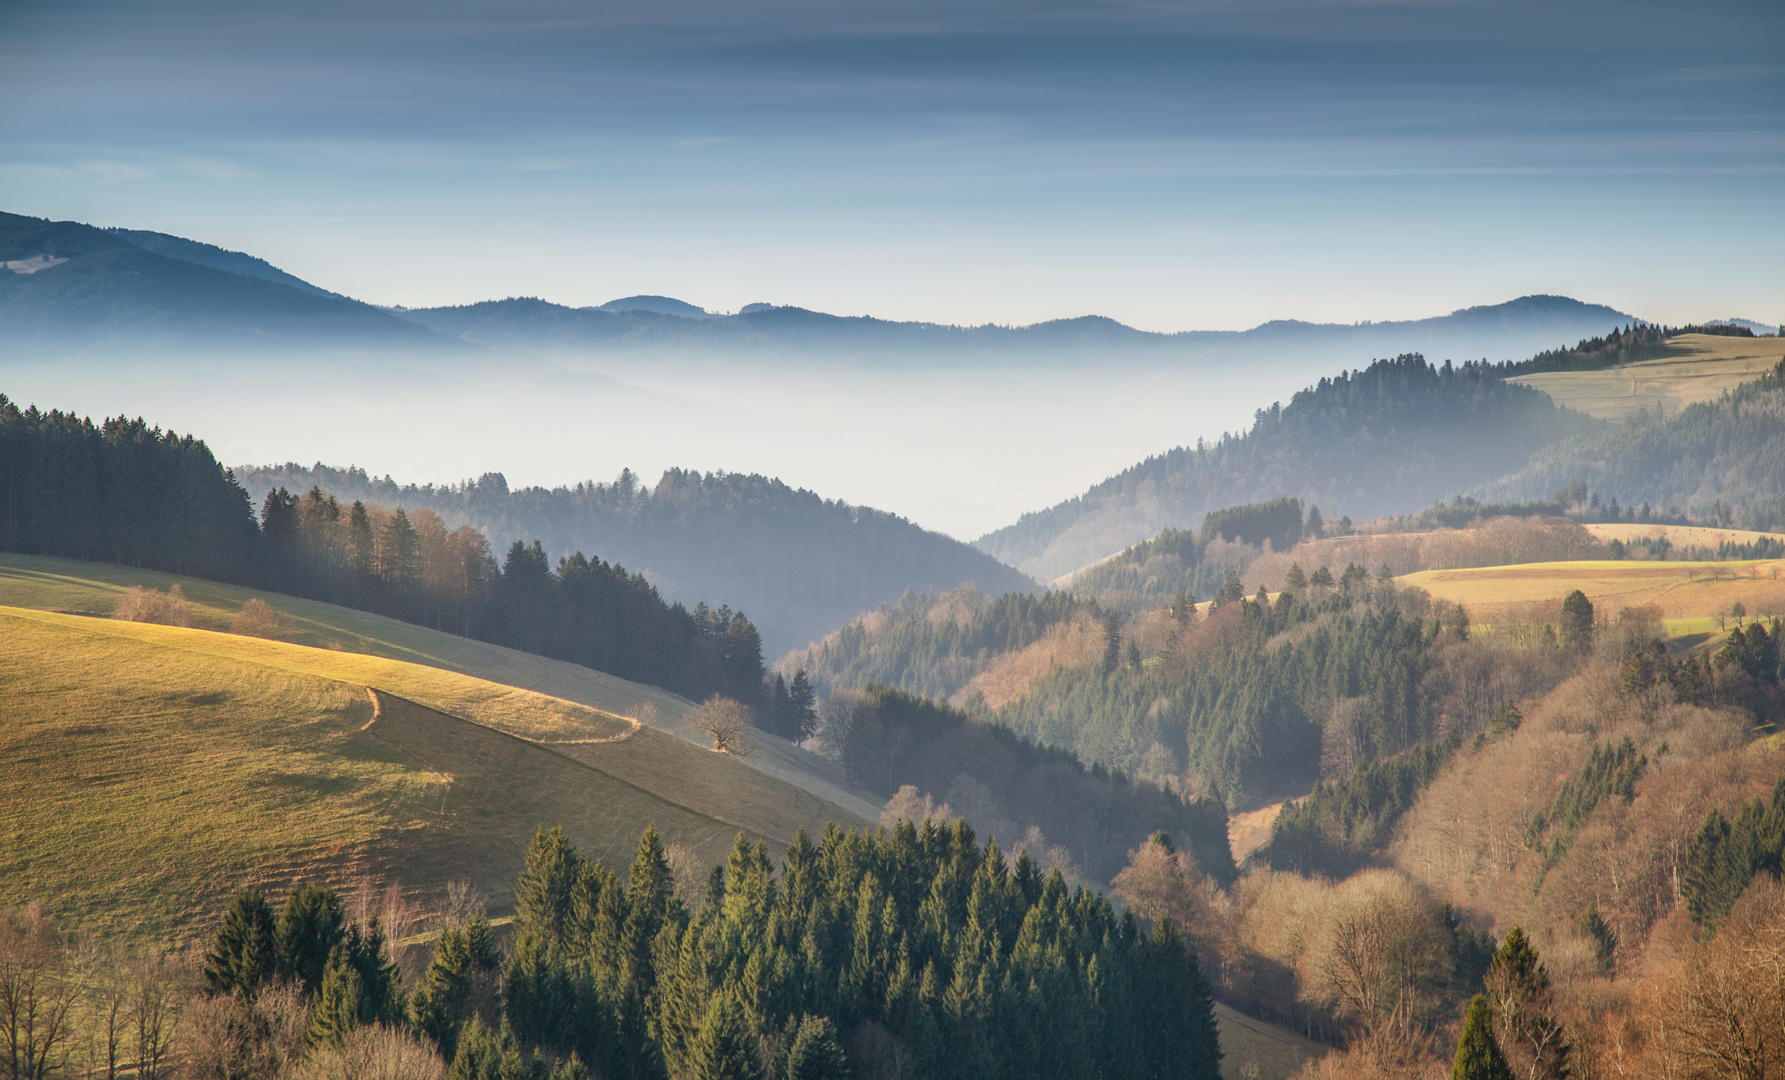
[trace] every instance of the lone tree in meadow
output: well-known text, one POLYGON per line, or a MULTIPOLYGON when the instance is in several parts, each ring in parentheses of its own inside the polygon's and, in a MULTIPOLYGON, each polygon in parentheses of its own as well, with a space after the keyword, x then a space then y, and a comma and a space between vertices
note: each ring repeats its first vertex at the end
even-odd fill
POLYGON ((701 706, 688 715, 687 722, 694 729, 713 739, 713 749, 746 759, 757 752, 753 736, 754 719, 750 709, 738 701, 714 694, 701 706))

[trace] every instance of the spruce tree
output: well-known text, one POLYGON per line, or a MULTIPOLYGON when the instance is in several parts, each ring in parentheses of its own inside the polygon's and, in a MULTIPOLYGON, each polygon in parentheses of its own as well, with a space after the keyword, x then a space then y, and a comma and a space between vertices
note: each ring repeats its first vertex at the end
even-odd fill
POLYGON ((332 951, 345 938, 345 921, 340 897, 334 891, 318 886, 300 886, 288 895, 280 914, 276 929, 277 951, 277 974, 282 980, 296 981, 307 999, 314 999, 320 988, 322 977, 332 951))
POLYGON ((549 832, 537 830, 527 852, 523 871, 516 885, 515 904, 517 926, 523 931, 538 935, 546 946, 556 948, 564 941, 572 914, 573 896, 580 869, 581 857, 558 825, 549 832))
POLYGON ((341 1047, 348 1033, 361 1023, 363 988, 359 972, 351 962, 346 944, 335 946, 328 960, 312 1012, 308 1040, 312 1047, 341 1047))
POLYGON ((447 927, 440 933, 431 962, 416 989, 411 1002, 412 1023, 419 1032, 435 1040, 449 1063, 455 1056, 460 1027, 493 1001, 500 961, 487 921, 481 917, 463 927, 447 927))
POLYGON ((213 993, 252 997, 262 984, 275 975, 277 963, 276 927, 272 910, 264 895, 258 888, 250 887, 239 892, 233 900, 211 948, 206 952, 203 971, 208 988, 213 993))
POLYGON ((828 1017, 807 1015, 801 1021, 785 1058, 782 1075, 787 1080, 848 1080, 850 1072, 835 1026, 828 1017))
POLYGON ((1561 646, 1568 651, 1583 652, 1591 646, 1594 626, 1594 607, 1582 591, 1577 589, 1568 594, 1562 603, 1559 636, 1561 646))
POLYGON ((694 1080, 763 1080, 762 1072, 754 1051, 739 1008, 727 993, 715 995, 708 1009, 704 1023, 694 1043, 692 1058, 694 1080))
POLYGON ((816 731, 817 715, 814 692, 803 668, 795 674, 789 689, 789 702, 793 722, 791 739, 796 742, 802 742, 813 735, 816 731))
POLYGON ((1485 980, 1493 1016, 1496 1040, 1510 1063, 1531 1080, 1564 1080, 1571 1075, 1571 1047, 1554 1012, 1553 994, 1547 973, 1521 927, 1515 926, 1502 942, 1485 980))
POLYGON ((1477 993, 1472 999, 1457 1048, 1450 1080, 1514 1080, 1510 1067, 1494 1039, 1493 1032, 1492 1011, 1485 997, 1477 993))

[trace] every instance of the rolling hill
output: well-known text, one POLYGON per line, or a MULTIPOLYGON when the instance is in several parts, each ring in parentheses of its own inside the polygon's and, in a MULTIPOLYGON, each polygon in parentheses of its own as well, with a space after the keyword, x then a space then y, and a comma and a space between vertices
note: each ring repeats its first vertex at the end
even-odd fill
POLYGON ((1499 304, 1478 306, 1427 319, 1342 325, 1279 319, 1245 331, 1147 332, 1095 314, 1022 326, 963 326, 834 315, 793 306, 750 304, 733 316, 715 316, 682 301, 643 296, 596 307, 571 307, 531 297, 399 312, 399 316, 441 334, 482 344, 545 352, 606 353, 642 350, 666 354, 811 355, 917 365, 934 362, 1048 363, 1091 359, 1160 364, 1264 358, 1318 368, 1354 364, 1368 357, 1414 351, 1459 358, 1519 358, 1559 341, 1600 334, 1633 318, 1608 307, 1553 296, 1529 296, 1499 304))
POLYGON ((1288 495, 1319 504, 1330 513, 1363 516, 1409 510, 1520 468, 1539 447, 1597 430, 1599 422, 1557 406, 1542 392, 1504 381, 1483 365, 1436 367, 1412 354, 1328 379, 1298 393, 1286 404, 1258 410, 1251 430, 1216 443, 1177 448, 1148 459, 1056 506, 1032 513, 975 541, 978 548, 1043 580, 1068 573, 1169 528, 1194 528, 1210 510, 1288 495))
POLYGON ((247 348, 348 345, 379 348, 426 345, 451 351, 457 345, 395 318, 375 307, 327 292, 254 257, 178 237, 136 230, 108 229, 0 213, 0 259, 16 268, 0 274, 0 342, 28 357, 49 358, 105 346, 129 349, 148 345, 247 348))
POLYGON ((613 483, 510 490, 500 473, 455 486, 404 485, 357 470, 289 464, 275 467, 240 466, 234 471, 257 506, 274 486, 301 493, 316 485, 346 503, 353 500, 437 512, 451 529, 465 524, 486 533, 499 556, 513 542, 540 539, 553 558, 580 550, 645 574, 665 597, 688 604, 722 602, 748 614, 762 634, 765 655, 773 656, 814 641, 848 620, 899 598, 907 589, 952 589, 970 581, 991 594, 1036 589, 1034 581, 973 547, 889 513, 832 500, 761 475, 667 470, 653 487, 640 486, 629 472, 613 483))
POLYGON ((0 565, 0 683, 10 702, 4 727, 0 904, 41 897, 63 906, 70 925, 181 935, 244 881, 321 876, 342 885, 364 875, 426 893, 462 877, 498 899, 507 895, 532 830, 562 822, 586 848, 622 861, 649 821, 705 862, 720 857, 738 831, 780 844, 801 826, 872 821, 880 808, 843 787, 818 758, 764 735, 761 757, 748 763, 703 749, 680 726, 691 704, 652 688, 360 613, 190 579, 60 560, 7 556, 0 565), (131 584, 186 589, 195 627, 161 626, 99 618, 131 584), (290 642, 220 632, 245 601, 258 596, 292 617, 290 642))

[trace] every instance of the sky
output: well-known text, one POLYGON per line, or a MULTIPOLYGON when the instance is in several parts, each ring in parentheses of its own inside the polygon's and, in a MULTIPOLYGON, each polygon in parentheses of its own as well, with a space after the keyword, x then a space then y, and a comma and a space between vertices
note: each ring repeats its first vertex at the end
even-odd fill
POLYGON ((376 303, 429 306, 527 294, 577 306, 640 293, 672 295, 718 311, 766 301, 850 314, 973 324, 1104 314, 1149 330, 1238 329, 1285 317, 1341 322, 1421 317, 1532 293, 1560 293, 1672 323, 1723 317, 1785 319, 1785 5, 1776 3, 1213 0, 1079 3, 1068 0, 674 0, 591 2, 23 3, 0 0, 0 209, 169 232, 253 253, 322 286, 376 303))

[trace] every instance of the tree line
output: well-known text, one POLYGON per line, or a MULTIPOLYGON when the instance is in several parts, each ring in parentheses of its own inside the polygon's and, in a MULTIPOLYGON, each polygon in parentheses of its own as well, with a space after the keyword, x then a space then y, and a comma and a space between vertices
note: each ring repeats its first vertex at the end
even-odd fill
POLYGON ((982 846, 964 820, 949 828, 905 821, 889 832, 826 830, 816 843, 799 831, 779 864, 740 834, 727 861, 709 872, 701 896, 683 901, 655 827, 645 830, 632 865, 617 873, 586 857, 557 829, 535 835, 517 885, 513 945, 505 957, 482 916, 443 930, 421 979, 405 994, 378 926, 346 923, 334 893, 313 886, 294 890, 277 913, 256 889, 237 896, 206 958, 210 992, 249 1001, 272 986, 290 986, 308 1003, 307 1046, 312 1054, 345 1046, 359 1028, 405 1029, 439 1049, 450 1080, 572 1080, 698 1077, 702 1080, 833 1080, 890 1073, 940 1078, 1136 1077, 1216 1080, 1220 1055, 1211 994, 1194 953, 1168 917, 1147 928, 1098 894, 1069 887, 1058 872, 1044 873, 1024 852, 1009 860, 993 840, 982 846))
POLYGON ((122 564, 239 583, 349 606, 608 671, 700 699, 717 692, 756 706, 765 703, 760 634, 742 612, 667 604, 644 576, 579 552, 551 562, 540 542, 513 544, 498 566, 482 533, 463 527, 449 531, 432 511, 408 512, 359 501, 347 505, 316 487, 300 496, 279 488, 267 493, 257 521, 245 491, 202 441, 120 416, 97 424, 69 413, 23 409, 0 395, 0 549, 122 564))
POLYGON ((997 725, 977 722, 965 712, 890 688, 872 684, 863 691, 839 691, 827 701, 819 739, 841 760, 852 782, 887 799, 907 785, 930 794, 988 828, 994 822, 1008 839, 1025 837, 1033 827, 1045 839, 1064 846, 1086 875, 1094 880, 1110 880, 1132 847, 1159 830, 1178 837, 1200 870, 1224 885, 1235 877, 1224 805, 1212 798, 1187 799, 1167 789, 1094 764, 1087 767, 1069 750, 1042 745, 997 725))

